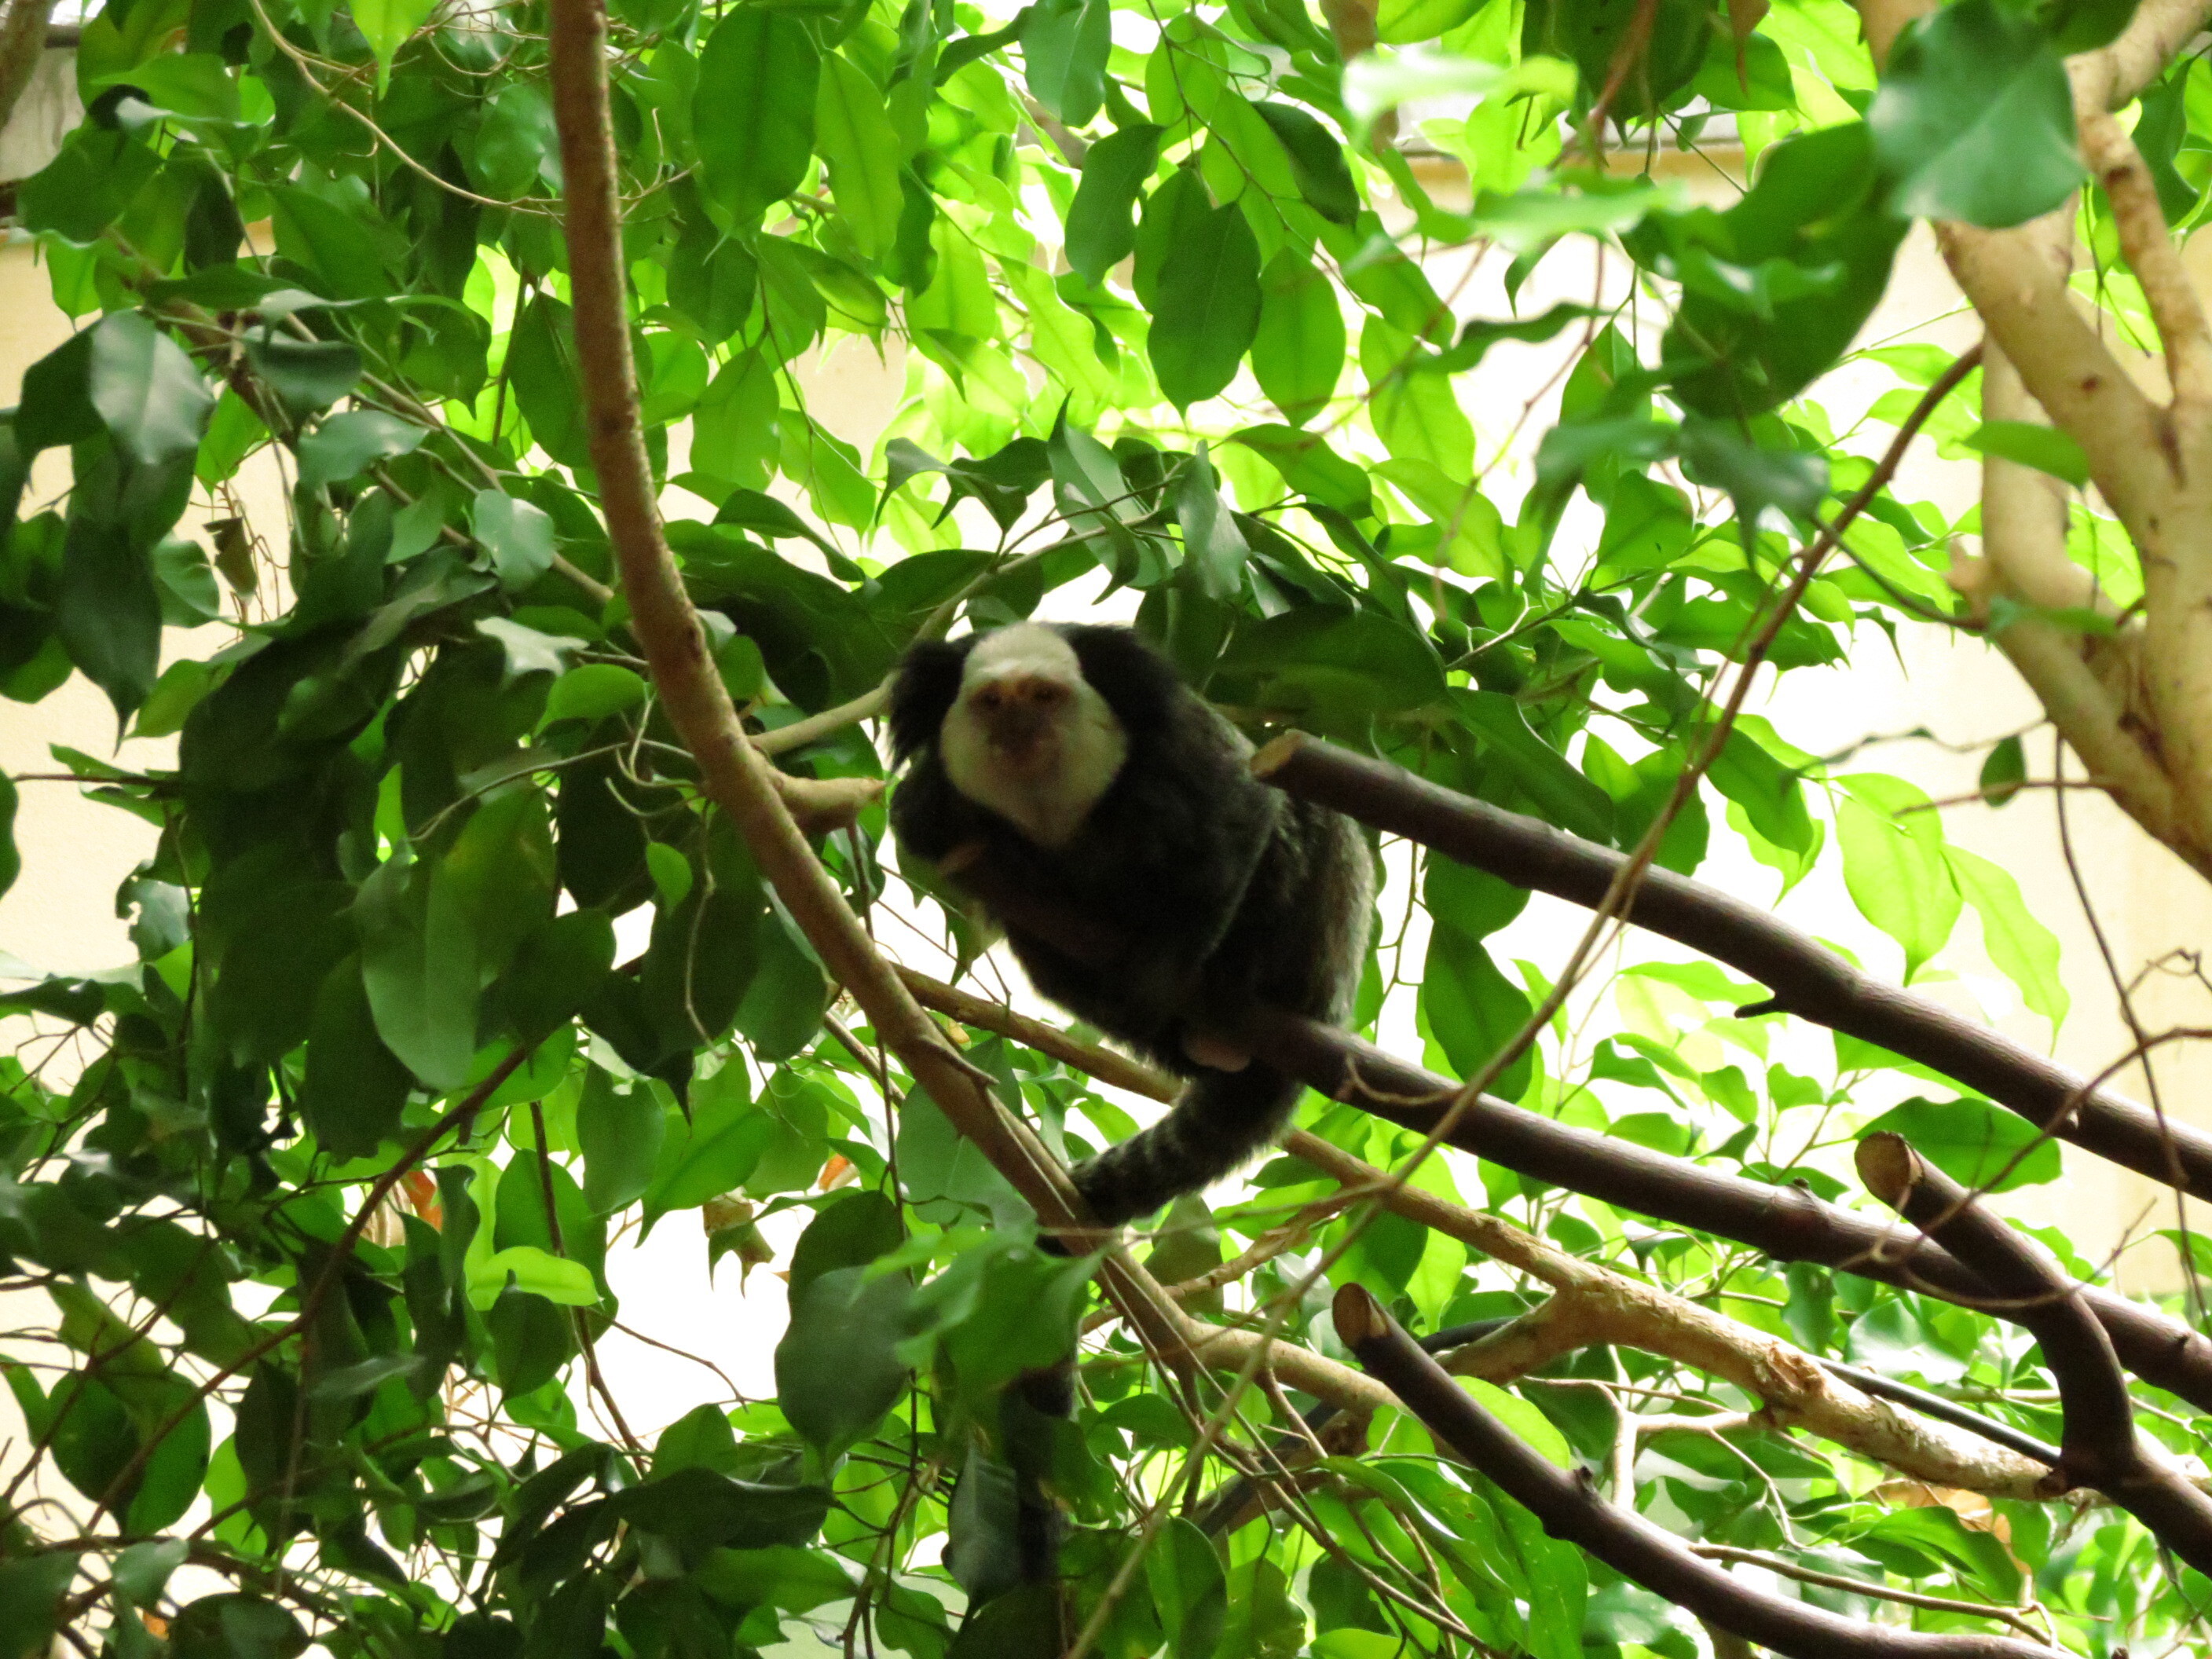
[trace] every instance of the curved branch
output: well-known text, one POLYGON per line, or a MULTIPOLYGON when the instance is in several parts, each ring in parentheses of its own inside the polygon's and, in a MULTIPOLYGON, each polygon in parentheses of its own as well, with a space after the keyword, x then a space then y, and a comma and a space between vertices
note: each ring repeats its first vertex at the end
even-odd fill
POLYGON ((1394 1322, 1364 1288, 1353 1285, 1339 1291, 1334 1306, 1337 1333, 1358 1358, 1436 1437, 1535 1515, 1549 1534, 1573 1542, 1612 1568, 1705 1620, 1794 1659, 2050 1659, 2049 1650, 1992 1635, 1921 1633, 1848 1618, 1758 1590, 1692 1553, 1686 1544, 1638 1516, 1601 1501, 1589 1483, 1556 1468, 1480 1405, 1394 1322))
MULTIPOLYGON (((1772 990, 1779 1009, 1885 1048, 1944 1073, 2046 1130, 2151 1179, 2212 1198, 2212 1135, 2162 1121, 2148 1109, 1933 1002, 1873 977, 1763 908, 1670 872, 1653 867, 1626 908, 1626 919, 1738 969, 1772 990)), ((1528 888, 1589 907, 1602 902, 1625 857, 1531 818, 1443 788, 1402 769, 1293 732, 1267 745, 1252 762, 1255 774, 1284 789, 1528 888)))
POLYGON ((2166 1546, 2200 1571, 2212 1571, 2212 1501, 2162 1456, 2147 1449, 2135 1431, 2131 1398, 2112 1341, 2072 1281, 2021 1234, 1946 1175, 1927 1164, 1901 1136, 1881 1133, 1861 1140, 1856 1155, 1860 1175, 1870 1191, 1982 1275, 2003 1300, 1987 1310, 2033 1334, 2057 1382, 2063 1424, 2060 1462, 2047 1490, 2093 1486, 2134 1515, 2166 1546))
MULTIPOLYGON (((1990 1297, 1989 1286, 1948 1253, 1923 1244, 1906 1261, 1892 1259, 1892 1234, 1869 1218, 1823 1202, 1804 1188, 1769 1186, 1572 1126, 1486 1096, 1469 1097, 1463 1085, 1408 1063, 1346 1031, 1262 1007, 1222 1036, 1322 1093, 1427 1136, 1450 1114, 1444 1142, 1516 1171, 1639 1213, 1751 1244, 1780 1261, 1808 1261, 1977 1308, 1990 1297)), ((2178 1321, 2109 1291, 2091 1288, 2083 1291, 2130 1370, 2144 1379, 2212 1412, 2212 1342, 2178 1321)), ((963 883, 991 912, 1046 937, 1078 960, 1112 960, 1115 945, 1086 921, 1077 924, 1032 894, 995 883, 988 864, 978 863, 963 872, 963 883)), ((1540 825, 1555 842, 1569 839, 1540 825)))

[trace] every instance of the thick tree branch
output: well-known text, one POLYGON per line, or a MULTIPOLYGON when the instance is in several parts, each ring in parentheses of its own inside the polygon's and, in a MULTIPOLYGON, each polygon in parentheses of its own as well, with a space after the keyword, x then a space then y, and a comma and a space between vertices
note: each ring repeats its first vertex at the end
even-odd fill
MULTIPOLYGON (((2179 1167, 2189 1192, 2212 1198, 2212 1135, 2160 1121, 2149 1109, 2105 1088, 2093 1086, 2062 1066, 1933 1002, 1874 978, 1763 908, 1663 869, 1653 868, 1627 905, 1626 919, 1729 965, 1771 988, 1783 1011, 1881 1046, 1944 1073, 2057 1135, 2156 1181, 2171 1182, 2179 1167)), ((1620 854, 1565 834, 1544 823, 1445 789, 1400 768, 1293 732, 1271 744, 1253 761, 1255 773, 1280 787, 1522 886, 1589 907, 1602 902, 1625 860, 1620 854)))
MULTIPOLYGON (((2109 118, 2159 75, 2204 23, 2204 0, 2150 0, 2109 47, 2069 60, 2075 108, 2085 149, 2112 198, 2129 263, 2142 283, 2162 338, 2175 405, 2163 410, 2136 387, 2084 317, 2067 288, 2074 255, 2072 204, 2034 223, 1997 232, 1952 222, 1936 227, 1954 276, 2038 403, 2083 447, 2093 478, 2133 538, 2143 568, 2147 596, 2141 650, 2143 709, 2131 709, 2132 684, 2114 700, 2068 661, 2067 639, 2039 623, 2023 623, 2003 645, 2097 777, 2140 824, 2212 878, 2212 344, 2138 153, 2109 118)), ((1929 0, 1858 0, 1876 64, 1882 63, 1905 23, 1934 8, 1929 0)))
POLYGON ((2160 76, 2203 27, 2212 14, 2212 0, 2142 0, 2120 35, 2102 49, 2078 55, 2067 62, 2077 111, 2118 111, 2160 76))
MULTIPOLYGON (((1991 1298, 1987 1283, 1950 1255, 1923 1244, 1902 1257, 1892 1233, 1871 1218, 1823 1202, 1802 1188, 1774 1188, 1569 1125, 1488 1097, 1462 1103, 1461 1085, 1398 1059, 1346 1032, 1268 1010, 1236 1035, 1254 1051, 1327 1094, 1425 1135, 1449 1108, 1460 1115, 1446 1142, 1519 1173, 1597 1198, 1614 1206, 1750 1244, 1779 1261, 1808 1261, 1977 1308, 1991 1298)), ((2109 1291, 2086 1286, 2082 1291, 2130 1371, 2212 1411, 2212 1343, 2179 1322, 2109 1291)))
MULTIPOLYGON (((1989 1298, 1988 1286, 1947 1253, 1923 1246, 1906 1262, 1893 1259, 1891 1234, 1871 1219, 1825 1203, 1802 1188, 1778 1188, 1569 1125, 1486 1096, 1468 1097, 1463 1085, 1402 1060, 1347 1032, 1274 1010, 1255 1009, 1238 1029, 1218 1034, 1325 1094, 1428 1136, 1451 1114, 1444 1142, 1519 1172, 1637 1212, 1751 1244, 1779 1260, 1812 1261, 1975 1307, 1989 1298)), ((2146 1380, 2212 1411, 2212 1342, 2155 1310, 2107 1291, 2087 1288, 2085 1294, 2129 1368, 2146 1380)), ((1048 938, 1079 959, 1095 948, 1112 961, 1115 943, 1075 927, 1034 894, 1000 888, 980 864, 963 875, 967 886, 993 911, 1048 938)), ((1540 825, 1559 844, 1570 840, 1540 825)))
POLYGON ((1948 222, 1936 226, 1937 239, 1955 277, 1996 343, 2052 419, 2081 442, 2097 485, 2137 539, 2159 525, 2172 491, 2171 434, 2164 413, 2140 390, 2081 314, 2069 287, 2071 215, 2061 214, 2069 231, 2067 266, 2054 265, 2037 223, 1996 232, 1948 222))
POLYGON ((2021 1234, 1957 1183, 1929 1164, 1899 1135, 1876 1133, 1859 1143, 1858 1171, 1870 1191, 1978 1273, 2003 1299, 1988 1310, 2033 1333, 2058 1385, 2063 1423, 2060 1462, 2047 1490, 2087 1486, 2102 1492, 2141 1520, 2164 1545, 2200 1571, 2212 1571, 2212 1501, 2163 1456, 2147 1448, 2135 1430, 2130 1392, 2112 1343, 2075 1285, 2021 1234))
POLYGON ((1365 1290, 1354 1285, 1338 1291, 1334 1308, 1338 1334, 1358 1358, 1437 1437, 1536 1515, 1549 1534, 1573 1542, 1617 1571, 1704 1620, 1794 1659, 2049 1659, 2048 1650, 1991 1635, 1924 1634, 1847 1618, 1755 1589, 1693 1554, 1686 1545, 1632 1512, 1604 1503, 1588 1480, 1559 1470, 1484 1409, 1393 1322, 1365 1290))
MULTIPOLYGON (((2029 1496, 2057 1453, 2032 1438, 1935 1396, 1800 1351, 1735 1321, 1571 1255, 1509 1223, 1395 1180, 1384 1171, 1310 1133, 1293 1130, 1282 1147, 1361 1197, 1370 1197, 1392 1212, 1443 1233, 1557 1291, 1583 1297, 1577 1311, 1589 1343, 1634 1346, 1722 1378, 1765 1402, 1767 1418, 1778 1427, 1801 1427, 1934 1484, 2018 1497, 2029 1496), (1877 1400, 1899 1404, 2021 1455, 2002 1458, 1872 1403, 1877 1400)), ((1177 1079, 984 999, 902 967, 898 971, 924 1006, 1014 1039, 1103 1081, 1166 1102, 1179 1091, 1177 1079)), ((1515 1356, 1535 1351, 1492 1335, 1454 1356, 1453 1368, 1493 1381, 1510 1381, 1567 1349, 1554 1346, 1569 1328, 1559 1323, 1538 1337, 1548 1351, 1523 1364, 1515 1356)))

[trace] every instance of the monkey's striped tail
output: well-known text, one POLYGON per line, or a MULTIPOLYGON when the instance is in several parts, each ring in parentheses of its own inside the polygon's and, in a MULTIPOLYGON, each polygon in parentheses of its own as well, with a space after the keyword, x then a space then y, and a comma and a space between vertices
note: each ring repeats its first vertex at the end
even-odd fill
POLYGON ((1303 1089, 1298 1081, 1255 1061, 1239 1072, 1201 1071, 1188 1085, 1165 1118, 1074 1169, 1072 1179, 1101 1224, 1111 1227, 1152 1212, 1185 1194, 1199 1190, 1233 1173, 1272 1145, 1285 1128, 1303 1089))

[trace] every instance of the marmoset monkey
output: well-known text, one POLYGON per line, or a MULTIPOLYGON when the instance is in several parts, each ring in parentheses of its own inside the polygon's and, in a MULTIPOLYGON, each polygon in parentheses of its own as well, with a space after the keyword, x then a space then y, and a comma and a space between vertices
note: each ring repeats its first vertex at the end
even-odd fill
POLYGON ((891 802, 891 823, 903 848, 934 863, 957 853, 946 878, 988 868, 991 890, 1035 896, 1041 906, 1115 942, 1106 955, 1077 954, 1013 916, 1000 917, 1017 957, 1040 993, 1190 1083, 1164 1120, 1080 1165, 1073 1179, 1101 1223, 1115 1226, 1228 1176, 1279 1135, 1301 1091, 1297 1082, 1212 1036, 1255 1003, 1334 1023, 1347 1014, 1368 945, 1374 882, 1370 854, 1358 830, 1340 814, 1282 794, 1250 775, 1251 744, 1128 628, 1024 623, 910 648, 893 682, 889 717, 894 757, 908 768, 891 802))

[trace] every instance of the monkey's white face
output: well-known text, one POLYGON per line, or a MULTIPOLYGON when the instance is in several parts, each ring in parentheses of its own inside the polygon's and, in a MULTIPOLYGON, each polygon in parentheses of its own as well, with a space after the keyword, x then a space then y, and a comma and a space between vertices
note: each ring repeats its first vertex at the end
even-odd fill
POLYGON ((1101 695, 1085 678, 1074 651, 1059 633, 1026 623, 996 630, 980 640, 966 659, 960 693, 939 733, 939 754, 951 783, 962 794, 1006 817, 1040 846, 1060 847, 1073 836, 1117 775, 1127 756, 1127 736, 1101 695))

